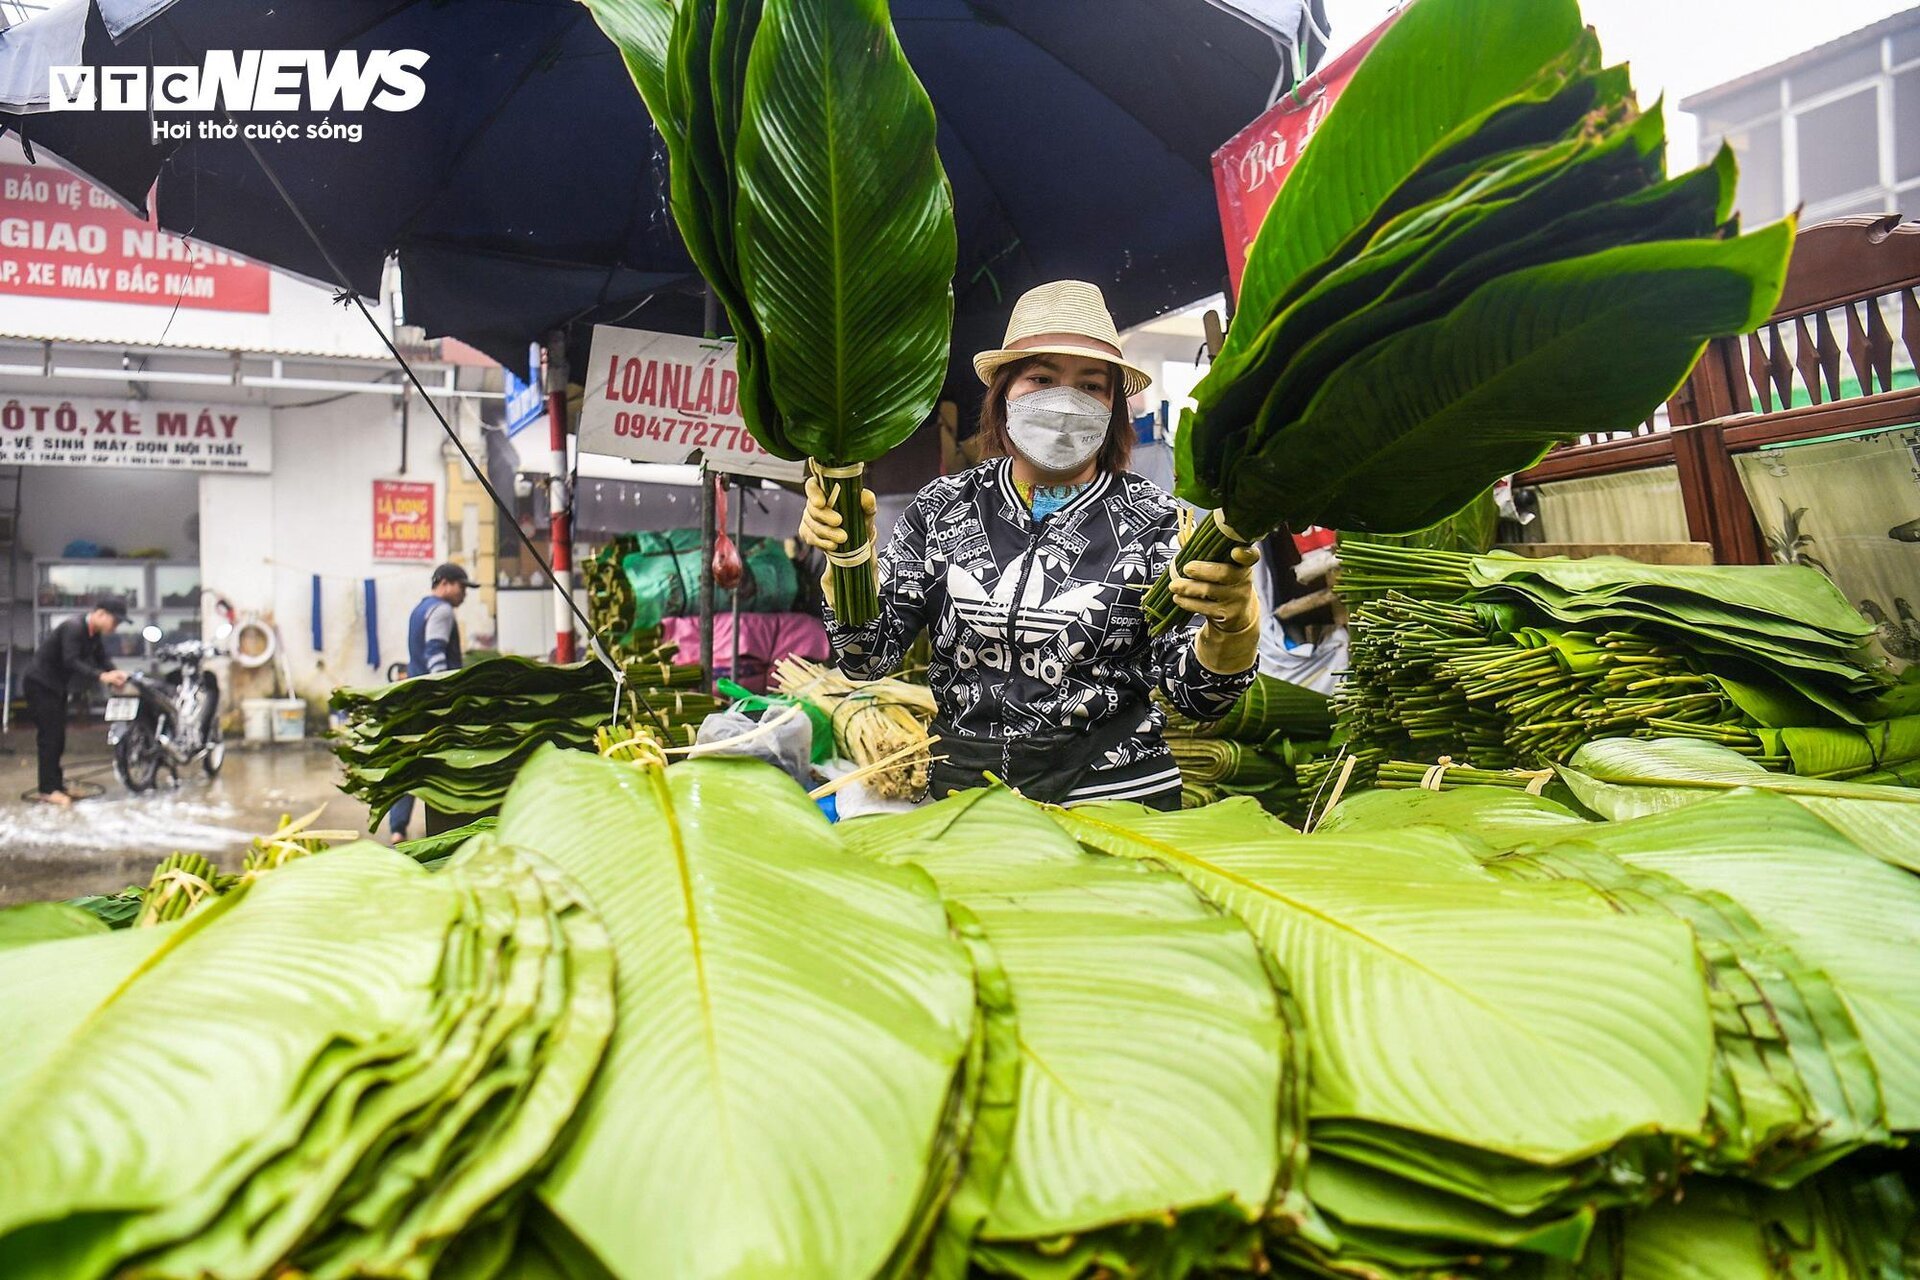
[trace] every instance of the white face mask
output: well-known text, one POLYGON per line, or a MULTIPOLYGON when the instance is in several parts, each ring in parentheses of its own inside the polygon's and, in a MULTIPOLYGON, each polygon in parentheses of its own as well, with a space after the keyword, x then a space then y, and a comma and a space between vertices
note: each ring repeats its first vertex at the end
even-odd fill
POLYGON ((1007 433, 1017 451, 1036 468, 1052 474, 1073 474, 1085 466, 1099 451, 1108 434, 1113 411, 1091 395, 1074 387, 1056 385, 1007 401, 1007 433))

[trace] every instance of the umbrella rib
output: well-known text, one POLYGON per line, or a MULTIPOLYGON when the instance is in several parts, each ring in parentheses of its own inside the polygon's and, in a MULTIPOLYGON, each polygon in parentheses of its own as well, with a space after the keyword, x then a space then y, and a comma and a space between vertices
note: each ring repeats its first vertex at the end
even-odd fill
POLYGON ((1011 18, 984 10, 977 0, 965 0, 969 10, 984 15, 978 20, 984 25, 1000 26, 1017 33, 1036 49, 1093 93, 1111 104, 1183 165, 1206 179, 1210 186, 1212 181, 1210 156, 1196 163, 1127 105, 1102 89, 1077 68, 1066 61, 1050 47, 1036 39, 1011 18))
MULTIPOLYGON (((472 474, 519 537, 529 554, 583 628, 594 656, 615 674, 617 684, 624 673, 601 649, 594 627, 520 523, 514 508, 506 504, 410 364, 386 332, 378 324, 320 236, 252 140, 243 136, 240 141, 336 278, 349 302, 358 310, 419 394, 467 465, 472 474)), ((660 718, 643 692, 636 687, 628 690, 653 717, 660 718)))
POLYGON ((518 93, 523 89, 535 70, 545 64, 548 59, 575 30, 589 11, 581 5, 570 22, 546 41, 535 55, 529 58, 509 88, 503 93, 485 117, 461 144, 429 194, 400 222, 394 239, 396 248, 404 238, 411 235, 416 221, 436 202, 464 161, 518 93))

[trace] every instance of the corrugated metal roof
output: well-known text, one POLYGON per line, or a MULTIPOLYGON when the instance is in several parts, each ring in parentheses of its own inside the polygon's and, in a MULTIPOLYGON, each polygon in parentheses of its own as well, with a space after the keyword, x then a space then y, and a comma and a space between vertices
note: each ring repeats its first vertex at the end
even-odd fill
POLYGON ((1692 113, 1734 94, 1763 85, 1913 26, 1920 26, 1920 6, 1891 16, 1869 26, 1733 80, 1689 96, 1681 101, 1680 109, 1692 113))
MULTIPOLYGON (((35 330, 27 331, 0 321, 0 341, 34 343, 51 342, 66 347, 84 347, 117 352, 130 351, 163 355, 169 352, 236 352, 244 357, 295 359, 306 358, 363 363, 374 367, 392 365, 391 357, 383 352, 364 355, 325 349, 252 345, 237 348, 230 345, 170 340, 163 344, 105 339, 96 336, 66 335, 35 330)), ((437 355, 415 350, 405 350, 408 360, 416 366, 446 364, 437 355)))

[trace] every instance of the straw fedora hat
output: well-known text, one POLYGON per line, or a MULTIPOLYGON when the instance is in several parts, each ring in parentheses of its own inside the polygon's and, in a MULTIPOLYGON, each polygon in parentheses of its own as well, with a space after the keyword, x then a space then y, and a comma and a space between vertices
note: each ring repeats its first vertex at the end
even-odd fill
POLYGON ((976 354, 973 368, 984 383, 990 383, 998 370, 1010 362, 1039 354, 1071 355, 1113 362, 1124 372, 1124 395, 1132 396, 1146 389, 1153 379, 1144 369, 1127 361, 1121 349, 1117 329, 1100 289, 1092 283, 1065 279, 1037 287, 1024 294, 1015 304, 1002 348, 976 354))

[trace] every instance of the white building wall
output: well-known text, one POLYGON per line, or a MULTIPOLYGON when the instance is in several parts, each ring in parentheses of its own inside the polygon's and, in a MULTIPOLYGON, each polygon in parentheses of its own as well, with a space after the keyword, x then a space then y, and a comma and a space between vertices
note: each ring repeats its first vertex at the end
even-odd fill
MULTIPOLYGON (((276 625, 297 694, 321 702, 334 687, 381 682, 386 664, 405 660, 408 614, 427 589, 432 563, 376 562, 372 555, 372 486, 375 479, 402 479, 435 485, 436 560, 445 555, 443 436, 429 417, 417 413, 408 433, 405 473, 401 473, 400 438, 391 403, 383 398, 354 396, 332 404, 274 411, 274 472, 260 477, 210 475, 200 480, 201 556, 206 587, 226 598, 243 616, 251 612, 276 625), (370 577, 376 585, 380 670, 369 665, 363 582, 370 577), (321 574, 321 647, 313 644, 312 576, 321 574)), ((207 635, 218 625, 209 615, 207 635)))

